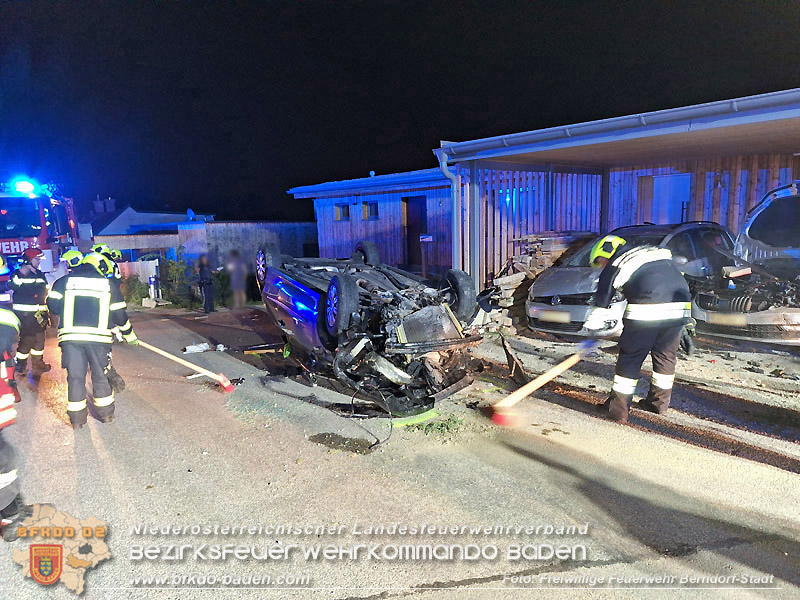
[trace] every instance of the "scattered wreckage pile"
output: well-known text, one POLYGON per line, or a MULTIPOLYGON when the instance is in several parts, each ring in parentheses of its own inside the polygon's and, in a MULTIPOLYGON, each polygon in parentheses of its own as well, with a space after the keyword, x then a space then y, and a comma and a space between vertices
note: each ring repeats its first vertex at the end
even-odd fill
POLYGON ((301 259, 281 256, 276 249, 265 249, 258 252, 256 273, 265 305, 293 348, 304 353, 303 361, 311 372, 330 372, 353 391, 353 395, 361 394, 395 415, 406 415, 428 410, 436 401, 472 383, 469 371, 482 367, 466 350, 483 338, 465 325, 476 311, 476 294, 472 278, 462 271, 451 270, 436 284, 415 275, 381 263, 376 246, 369 242, 360 242, 349 259, 301 259))
POLYGON ((530 285, 539 274, 556 263, 564 252, 589 238, 591 234, 587 232, 545 232, 528 235, 511 240, 519 245, 519 253, 510 258, 506 266, 487 289, 478 296, 480 309, 471 324, 482 332, 500 332, 514 334, 526 323, 525 303, 530 285))

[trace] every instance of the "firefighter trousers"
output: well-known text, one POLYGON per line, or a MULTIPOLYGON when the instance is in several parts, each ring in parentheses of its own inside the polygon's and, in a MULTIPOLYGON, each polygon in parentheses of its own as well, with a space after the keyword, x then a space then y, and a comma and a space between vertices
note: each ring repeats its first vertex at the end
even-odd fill
POLYGON ((660 414, 665 412, 669 405, 677 360, 677 353, 683 329, 683 321, 672 321, 661 323, 646 322, 625 319, 622 333, 619 342, 619 352, 612 391, 606 406, 612 419, 622 422, 627 421, 628 413, 644 360, 650 353, 653 365, 653 374, 647 398, 639 402, 639 408, 660 414))
POLYGON ((16 501, 20 491, 20 485, 17 473, 17 465, 18 461, 16 452, 4 436, 4 432, 0 429, 0 515, 3 517, 9 517, 14 515, 17 511, 16 501))
POLYGON ((27 360, 30 356, 34 363, 43 362, 43 358, 45 342, 45 328, 36 318, 35 313, 29 312, 15 312, 20 321, 20 335, 15 359, 21 371, 27 367, 27 360))
POLYGON ((93 404, 98 418, 104 420, 114 415, 114 396, 108 377, 108 371, 110 362, 111 344, 92 342, 63 342, 61 346, 62 352, 62 365, 67 371, 68 393, 67 411, 72 425, 86 424, 88 412, 86 397, 86 375, 90 372, 92 384, 93 404))

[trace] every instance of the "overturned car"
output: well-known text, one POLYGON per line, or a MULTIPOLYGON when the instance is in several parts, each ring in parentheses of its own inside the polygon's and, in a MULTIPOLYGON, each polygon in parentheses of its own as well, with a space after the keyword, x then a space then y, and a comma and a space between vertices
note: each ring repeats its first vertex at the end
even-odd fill
POLYGON ((392 414, 406 415, 428 409, 437 400, 465 383, 472 359, 465 349, 480 342, 481 336, 465 330, 464 325, 477 310, 475 285, 469 275, 460 270, 450 270, 435 284, 413 274, 380 263, 377 247, 372 242, 360 242, 349 259, 293 258, 281 255, 276 247, 266 247, 257 252, 256 276, 266 307, 292 346, 304 351, 310 369, 326 369, 356 392, 360 392, 392 414))
POLYGON ((726 253, 730 265, 712 277, 690 281, 695 292, 692 311, 699 331, 711 335, 753 341, 800 346, 800 181, 773 189, 748 213, 732 254, 726 253))

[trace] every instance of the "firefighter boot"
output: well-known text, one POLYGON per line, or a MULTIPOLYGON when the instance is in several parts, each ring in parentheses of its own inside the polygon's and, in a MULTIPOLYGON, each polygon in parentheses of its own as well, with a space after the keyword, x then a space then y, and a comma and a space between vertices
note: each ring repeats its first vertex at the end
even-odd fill
POLYGON ((42 356, 34 355, 32 357, 32 364, 31 368, 34 378, 38 378, 44 373, 51 371, 51 365, 45 362, 44 361, 42 356))
MULTIPOLYGON (((668 381, 669 387, 660 387, 666 385, 663 380, 659 381, 655 378, 658 374, 654 373, 654 377, 649 390, 647 397, 639 403, 639 408, 646 411, 658 414, 664 414, 668 409, 671 397, 672 387, 672 383, 671 379, 668 381)), ((663 376, 662 374, 661 378, 669 378, 674 376, 663 376)))
POLYGON ((624 394, 613 390, 604 404, 596 405, 597 410, 609 419, 619 423, 627 423, 629 409, 632 398, 632 394, 624 394))
POLYGON ((15 367, 15 374, 18 376, 26 376, 28 371, 27 364, 27 359, 17 359, 15 367))
POLYGON ((18 528, 24 520, 33 515, 33 506, 22 504, 21 498, 17 497, 12 503, 0 512, 0 532, 5 542, 12 542, 16 540, 18 536, 18 528))

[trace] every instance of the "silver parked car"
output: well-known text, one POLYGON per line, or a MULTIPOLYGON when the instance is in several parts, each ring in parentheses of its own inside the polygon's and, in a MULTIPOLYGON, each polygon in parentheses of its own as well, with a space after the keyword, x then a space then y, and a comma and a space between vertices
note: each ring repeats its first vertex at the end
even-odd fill
POLYGON ((695 282, 692 315, 698 321, 697 330, 708 335, 785 345, 800 346, 800 181, 773 189, 748 213, 729 262, 744 267, 726 277, 716 276, 701 282, 695 282))
MULTIPOLYGON (((530 329, 553 333, 583 336, 596 335, 607 337, 618 335, 622 328, 622 318, 626 303, 621 293, 612 304, 613 318, 609 320, 607 329, 598 332, 586 330, 583 326, 592 308, 600 270, 589 266, 589 254, 599 236, 574 252, 563 255, 556 264, 539 275, 530 288, 526 309, 530 329)), ((723 266, 731 262, 725 254, 733 251, 733 238, 728 230, 714 222, 690 222, 671 225, 641 225, 618 228, 609 233, 623 237, 631 246, 650 245, 671 249, 676 262, 681 263, 681 270, 687 275, 702 278, 721 271, 723 266)))

